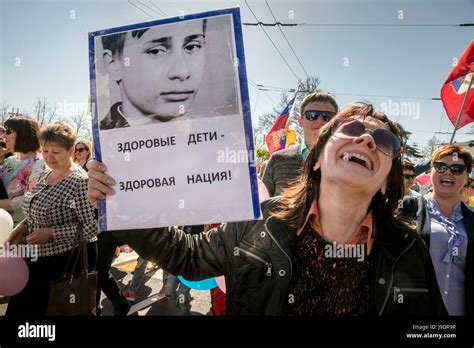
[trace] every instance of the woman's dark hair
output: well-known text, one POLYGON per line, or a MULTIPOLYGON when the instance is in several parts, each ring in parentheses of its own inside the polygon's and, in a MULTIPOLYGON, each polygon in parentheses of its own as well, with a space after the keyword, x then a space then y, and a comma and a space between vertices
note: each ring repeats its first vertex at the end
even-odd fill
MULTIPOLYGON (((357 103, 344 109, 329 121, 321 130, 317 141, 311 150, 306 160, 302 174, 293 183, 290 187, 284 189, 282 193, 283 197, 276 211, 272 212, 271 215, 285 222, 290 228, 297 230, 302 227, 312 203, 319 195, 319 188, 321 180, 321 172, 319 168, 316 172, 313 168, 318 160, 333 132, 333 126, 336 120, 353 116, 372 117, 376 118, 386 124, 394 135, 398 138, 404 148, 406 141, 405 130, 397 123, 389 120, 387 116, 380 112, 375 112, 373 106, 369 104, 357 103)), ((380 190, 373 197, 369 208, 373 213, 376 221, 380 221, 401 227, 407 229, 406 225, 402 224, 395 218, 394 214, 404 193, 404 189, 402 177, 402 172, 401 155, 392 159, 392 165, 388 176, 386 193, 383 196, 380 190)))
POLYGON ((15 149, 9 149, 16 152, 25 153, 36 151, 38 151, 40 147, 38 136, 39 132, 39 125, 37 121, 33 118, 28 116, 19 116, 13 117, 5 121, 4 126, 5 128, 9 128, 16 133, 15 149))
POLYGON ((408 170, 413 172, 414 173, 416 172, 414 166, 411 162, 405 160, 403 161, 402 162, 402 170, 408 170))

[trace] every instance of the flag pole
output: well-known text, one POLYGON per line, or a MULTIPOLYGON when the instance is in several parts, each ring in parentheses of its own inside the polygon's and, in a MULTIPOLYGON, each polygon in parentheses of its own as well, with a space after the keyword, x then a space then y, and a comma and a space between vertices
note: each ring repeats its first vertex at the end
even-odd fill
POLYGON ((285 141, 284 148, 286 148, 286 138, 288 131, 288 127, 290 119, 294 113, 294 111, 297 99, 297 95, 299 91, 299 86, 298 86, 293 97, 294 99, 291 109, 290 108, 289 113, 285 126, 285 141))
POLYGON ((299 86, 298 86, 295 92, 294 97, 294 101, 292 106, 290 110, 289 109, 289 114, 288 121, 294 113, 295 105, 296 105, 297 95, 299 91, 299 86))
POLYGON ((470 74, 471 79, 465 96, 457 119, 456 121, 455 128, 450 141, 450 144, 452 144, 461 118, 463 112, 465 107, 466 102, 468 98, 471 88, 474 79, 474 75, 472 74, 470 74))

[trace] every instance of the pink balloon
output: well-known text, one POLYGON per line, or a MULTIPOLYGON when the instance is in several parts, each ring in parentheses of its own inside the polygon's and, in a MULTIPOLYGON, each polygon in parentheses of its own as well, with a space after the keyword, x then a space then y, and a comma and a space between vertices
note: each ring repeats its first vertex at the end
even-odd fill
POLYGON ((215 278, 219 289, 224 293, 226 293, 225 277, 224 276, 220 276, 215 278))
POLYGON ((11 296, 16 294, 23 290, 26 285, 28 281, 29 275, 29 271, 28 267, 26 263, 22 258, 4 257, 0 257, 0 295, 7 296, 11 296))

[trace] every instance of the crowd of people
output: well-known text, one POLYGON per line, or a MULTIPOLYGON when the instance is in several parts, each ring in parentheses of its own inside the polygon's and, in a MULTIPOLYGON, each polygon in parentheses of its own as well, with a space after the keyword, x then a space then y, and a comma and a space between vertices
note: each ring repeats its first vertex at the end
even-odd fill
POLYGON ((334 97, 324 91, 307 94, 302 103, 298 120, 303 132, 302 143, 274 153, 269 160, 259 163, 257 169, 263 218, 259 220, 203 226, 173 226, 166 228, 98 232, 97 201, 113 194, 113 177, 108 175, 105 165, 94 159, 92 142, 77 138, 73 128, 65 123, 53 123, 41 127, 33 118, 21 116, 9 118, 0 128, 0 207, 11 214, 15 227, 7 243, 35 245, 39 250, 38 260, 25 259, 30 275, 25 288, 9 299, 6 315, 45 315, 51 283, 59 279, 66 266, 68 258, 78 252, 75 242, 79 232, 86 244, 89 268, 98 272, 96 302, 97 314, 101 314, 100 298, 102 291, 112 303, 114 315, 127 315, 141 284, 149 260, 164 270, 163 286, 159 294, 185 300, 176 302, 182 315, 189 315, 191 306, 190 289, 176 279, 178 274, 191 281, 225 275, 226 294, 216 288, 211 293, 214 315, 413 316, 474 315, 474 191, 472 154, 456 144, 438 146, 427 163, 415 165, 405 156, 406 134, 402 127, 369 104, 359 103, 340 109, 334 97), (129 288, 124 293, 111 273, 111 265, 120 245, 128 245, 140 255, 129 288), (417 175, 424 172, 430 175, 431 186, 423 187, 415 181, 417 175))

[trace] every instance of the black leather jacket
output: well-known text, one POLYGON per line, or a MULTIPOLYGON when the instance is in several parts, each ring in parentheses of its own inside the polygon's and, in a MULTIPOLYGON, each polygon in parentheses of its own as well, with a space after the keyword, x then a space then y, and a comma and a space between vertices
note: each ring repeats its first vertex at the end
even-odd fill
MULTIPOLYGON (((173 274, 178 274, 190 280, 196 280, 216 276, 225 275, 226 283, 227 315, 280 315, 288 298, 289 285, 292 273, 296 236, 295 231, 289 230, 285 223, 270 216, 269 213, 276 205, 279 199, 273 198, 262 203, 263 220, 225 224, 208 232, 193 236, 175 228, 160 228, 140 230, 126 230, 113 232, 120 241, 129 245, 143 258, 156 262, 165 270, 173 274)), ((402 235, 400 231, 378 228, 372 251, 375 255, 375 269, 371 287, 371 296, 377 316, 407 316, 411 315, 430 316, 447 315, 441 298, 428 251, 424 243, 415 232, 402 235)))

